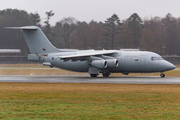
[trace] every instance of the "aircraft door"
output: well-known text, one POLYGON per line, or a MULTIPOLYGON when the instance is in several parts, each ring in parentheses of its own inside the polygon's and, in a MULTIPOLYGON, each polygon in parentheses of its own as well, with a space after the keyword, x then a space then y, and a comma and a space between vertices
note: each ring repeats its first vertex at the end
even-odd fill
POLYGON ((58 61, 60 61, 60 58, 59 57, 55 57, 55 64, 58 64, 58 61))
POLYGON ((147 56, 140 56, 140 66, 144 66, 145 65, 146 57, 147 56))

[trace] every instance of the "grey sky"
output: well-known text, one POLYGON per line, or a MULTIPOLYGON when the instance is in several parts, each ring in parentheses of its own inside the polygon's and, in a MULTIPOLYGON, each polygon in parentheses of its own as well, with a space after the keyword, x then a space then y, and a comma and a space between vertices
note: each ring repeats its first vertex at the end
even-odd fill
POLYGON ((53 26, 54 24, 60 20, 65 17, 75 17, 77 20, 82 21, 90 22, 92 20, 99 22, 99 21, 103 21, 103 22, 113 14, 117 14, 121 20, 127 19, 132 13, 136 13, 143 19, 146 17, 152 17, 156 16, 163 17, 168 13, 170 13, 175 17, 180 17, 180 11, 179 13, 180 5, 180 0, 1 0, 0 9, 1 10, 9 8, 16 9, 24 10, 28 12, 28 13, 32 12, 33 13, 37 11, 41 17, 42 21, 44 21, 43 17, 44 18, 46 17, 45 12, 48 11, 52 10, 55 14, 50 21, 53 26))

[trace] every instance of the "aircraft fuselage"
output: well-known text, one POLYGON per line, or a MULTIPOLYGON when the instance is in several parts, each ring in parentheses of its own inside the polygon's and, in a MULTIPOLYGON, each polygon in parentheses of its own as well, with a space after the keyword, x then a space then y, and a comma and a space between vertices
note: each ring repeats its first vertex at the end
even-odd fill
MULTIPOLYGON (((162 58, 161 56, 157 54, 152 52, 140 51, 120 51, 118 50, 114 52, 116 53, 110 56, 118 60, 118 66, 116 67, 108 67, 103 70, 107 70, 112 73, 145 73, 162 72, 170 70, 175 68, 175 66, 169 62, 163 59, 162 58)), ((75 54, 78 52, 68 52, 62 53, 64 52, 60 53, 51 53, 47 55, 49 56, 42 57, 41 56, 40 61, 44 63, 45 62, 49 63, 53 66, 59 68, 68 70, 72 71, 81 72, 88 72, 88 71, 91 66, 88 60, 80 61, 81 60, 76 61, 70 60, 65 61, 60 59, 60 56, 63 56, 64 54, 69 55, 75 54)))

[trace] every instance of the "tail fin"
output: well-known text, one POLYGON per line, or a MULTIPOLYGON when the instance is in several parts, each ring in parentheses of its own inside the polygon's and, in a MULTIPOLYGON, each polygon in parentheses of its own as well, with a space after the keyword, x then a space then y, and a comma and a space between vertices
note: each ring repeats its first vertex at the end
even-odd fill
POLYGON ((45 53, 60 52, 60 50, 56 48, 52 45, 48 39, 44 34, 40 28, 36 26, 27 26, 23 27, 6 27, 9 29, 20 29, 22 32, 24 37, 29 49, 31 54, 41 54, 45 53))

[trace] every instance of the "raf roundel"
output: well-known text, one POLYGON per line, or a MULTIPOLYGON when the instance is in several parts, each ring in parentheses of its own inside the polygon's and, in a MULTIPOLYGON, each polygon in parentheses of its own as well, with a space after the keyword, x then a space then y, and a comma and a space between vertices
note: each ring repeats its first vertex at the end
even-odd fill
POLYGON ((46 51, 45 47, 44 49, 43 47, 43 51, 46 51))
POLYGON ((54 57, 52 57, 52 60, 54 60, 54 57))

